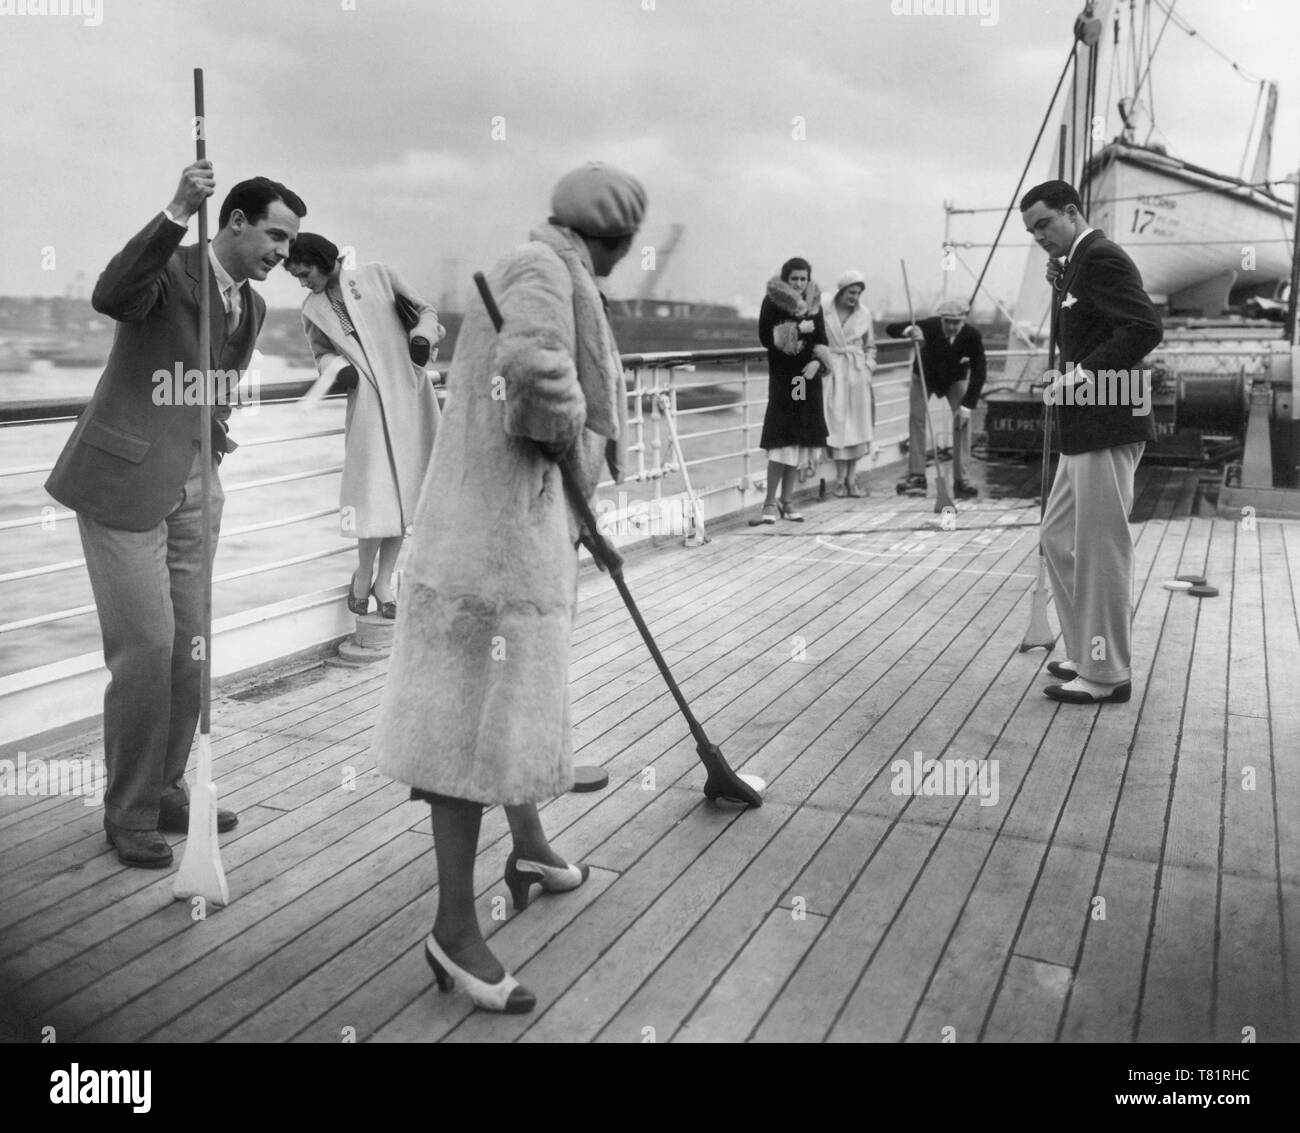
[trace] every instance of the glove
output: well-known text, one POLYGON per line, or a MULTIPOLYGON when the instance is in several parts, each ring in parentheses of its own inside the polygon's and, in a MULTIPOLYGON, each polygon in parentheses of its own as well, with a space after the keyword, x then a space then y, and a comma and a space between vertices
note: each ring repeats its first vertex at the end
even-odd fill
POLYGON ((575 449, 576 441, 569 441, 565 442, 537 442, 544 455, 557 463, 563 461, 568 454, 575 449))
POLYGON ((357 388, 359 381, 359 376, 354 366, 350 365, 341 368, 327 393, 332 394, 350 391, 357 388))
POLYGON ((958 411, 960 418, 963 422, 968 422, 971 418, 972 414, 972 410, 964 405, 960 405, 958 411))

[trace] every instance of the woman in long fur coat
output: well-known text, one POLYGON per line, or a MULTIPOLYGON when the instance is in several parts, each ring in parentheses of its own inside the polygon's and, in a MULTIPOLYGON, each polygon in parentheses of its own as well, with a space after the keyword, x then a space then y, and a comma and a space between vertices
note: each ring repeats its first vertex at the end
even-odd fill
POLYGON ((355 613, 366 614, 372 593, 384 618, 397 616, 391 579, 405 534, 411 523, 434 444, 440 414, 436 396, 424 368, 411 360, 411 344, 420 339, 434 349, 443 333, 434 310, 385 265, 376 263, 345 270, 335 245, 317 234, 299 234, 285 266, 310 292, 303 303, 303 326, 321 377, 348 391, 340 501, 341 536, 358 541, 358 565, 350 580, 349 608, 355 613), (407 332, 394 305, 401 294, 420 315, 415 327, 407 332))
POLYGON ((818 288, 811 278, 811 267, 805 259, 795 257, 783 264, 779 277, 769 281, 759 315, 759 339, 769 352, 769 390, 760 445, 768 454, 766 498, 760 515, 750 525, 775 524, 778 516, 793 521, 803 521, 790 499, 799 468, 819 463, 827 437, 819 372, 831 364, 818 288))
POLYGON ((480 302, 471 305, 462 324, 448 381, 447 407, 418 510, 394 648, 374 740, 379 770, 414 787, 412 795, 431 806, 439 882, 438 913, 424 949, 441 988, 460 980, 480 1008, 512 1012, 530 1011, 535 999, 510 976, 485 943, 475 916, 473 870, 483 805, 503 804, 514 844, 504 878, 518 908, 526 907, 533 884, 550 893, 575 889, 588 877, 587 867, 570 865, 550 847, 535 806, 573 786, 568 654, 576 599, 578 527, 569 507, 556 457, 565 453, 589 499, 606 463, 619 479, 618 444, 626 438, 626 396, 619 358, 596 283, 627 253, 644 205, 644 192, 626 175, 602 166, 576 171, 557 185, 552 219, 487 274, 504 320, 498 334, 480 302))

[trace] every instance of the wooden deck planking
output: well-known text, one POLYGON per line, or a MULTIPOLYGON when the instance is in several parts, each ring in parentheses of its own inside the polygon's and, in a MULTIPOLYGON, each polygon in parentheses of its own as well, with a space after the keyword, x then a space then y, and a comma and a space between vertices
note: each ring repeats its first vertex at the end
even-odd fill
MULTIPOLYGON (((1089 725, 1089 747, 1083 751, 1045 859, 1033 854, 1030 843, 1008 839, 999 842, 986 880, 983 875, 971 895, 976 920, 952 945, 958 957, 983 953, 982 959, 952 972, 952 964, 941 973, 939 1002, 950 1003, 965 991, 957 1009, 961 1033, 983 1034, 1002 980, 1011 967, 1010 953, 1073 966, 1074 959, 1059 941, 1081 931, 1093 884, 1081 884, 1087 876, 1089 824, 1075 819, 1077 811, 1087 811, 1096 823, 1096 804, 1114 778, 1113 760, 1106 744, 1094 742, 1109 729, 1122 735, 1132 728, 1124 715, 1099 710, 1089 725), (1061 871, 1065 885, 1053 880, 1053 871, 1061 871)), ((1135 577, 1140 591, 1167 533, 1159 520, 1145 524, 1136 537, 1135 577)), ((1023 988, 1014 984, 1005 994, 1014 995, 1018 1012, 1038 985, 1036 981, 1023 988)), ((1049 997, 1038 1003, 1051 1016, 1058 1010, 1053 981, 1048 981, 1049 997)), ((1018 750, 1026 766, 1035 754, 1035 747, 1025 742, 1018 750)), ((1036 698, 1021 709, 1029 718, 1042 709, 1036 698)), ((1065 723, 1083 724, 1072 712, 1060 709, 1065 723)), ((1015 769, 1007 790, 1023 781, 1024 772, 1015 769)), ((1015 768, 1014 749, 1003 754, 1001 762, 1015 768)), ((1006 816, 1019 800, 1014 791, 1011 806, 1000 813, 1006 816)), ((1022 721, 1031 736, 1042 731, 1022 721)), ((1005 833, 1009 821, 1003 818, 1000 833, 1005 833)), ((1015 972, 1032 971, 1017 963, 1015 972)), ((1134 663, 1141 665, 1141 647, 1134 663)))
MULTIPOLYGON (((1283 818, 1296 803, 1294 680, 1300 649, 1291 566, 1300 556, 1293 529, 1263 522, 1252 545, 1228 522, 1187 520, 1197 489, 1192 473, 1144 469, 1134 504, 1139 548, 1134 703, 1119 709, 1068 710, 1040 698, 1042 653, 1017 654, 1036 562, 1036 505, 983 499, 944 532, 925 501, 888 498, 809 505, 807 525, 718 530, 708 546, 630 557, 626 577, 694 710, 734 764, 769 778, 765 808, 749 814, 704 803, 694 745, 607 578, 583 575, 571 670, 577 758, 611 771, 608 791, 548 802, 542 814, 558 849, 595 867, 589 885, 501 919, 509 835, 499 807, 485 813, 476 877, 480 915, 495 950, 540 999, 533 1015, 506 1019, 472 1011, 464 995, 438 995, 419 949, 437 897, 427 811, 375 772, 368 748, 387 666, 332 671, 259 700, 217 700, 213 738, 223 804, 241 810, 241 827, 222 843, 235 902, 196 924, 170 896, 170 877, 120 869, 103 847, 99 811, 62 798, 0 806, 0 860, 17 880, 0 894, 0 963, 6 980, 24 980, 23 1009, 64 1038, 234 1041, 366 1039, 681 1041, 1182 1038, 1297 1037, 1290 1010, 1300 914, 1300 849, 1283 818), (889 763, 923 755, 1000 761, 1000 805, 968 797, 894 795, 889 763), (1215 607, 1159 588, 1164 577, 1204 565, 1223 592, 1215 607), (1258 790, 1234 791, 1234 773, 1258 751, 1258 790), (1088 918, 1093 895, 1108 896, 1106 922, 1088 918)), ((58 750, 93 751, 94 738, 58 750)))
POLYGON ((1300 829, 1293 816, 1300 814, 1300 761, 1294 753, 1300 752, 1300 711, 1296 708, 1295 681, 1300 669, 1300 613, 1292 580, 1300 573, 1300 540, 1287 525, 1266 522, 1259 527, 1263 559, 1268 566, 1262 578, 1270 708, 1270 756, 1274 789, 1273 810, 1279 873, 1279 901, 1284 932, 1282 943, 1288 1015, 1293 1031, 1300 1031, 1300 941, 1296 940, 1300 916, 1300 829))
MULTIPOLYGON (((1181 616, 1195 622, 1195 647, 1192 653, 1181 732, 1178 741, 1159 882, 1159 890, 1141 1008, 1140 1037, 1155 1039, 1172 1039, 1191 1018, 1199 1029, 1212 1030, 1218 919, 1217 915, 1228 673, 1228 643, 1231 604, 1220 599, 1198 601, 1196 608, 1181 616)), ((1216 523, 1209 535, 1205 572, 1211 578, 1230 578, 1235 529, 1231 523, 1216 523)), ((1192 531, 1208 522, 1192 519, 1192 531)))
POLYGON ((1182 724, 1196 623, 1172 604, 1188 596, 1164 591, 1161 581, 1202 566, 1210 524, 1171 524, 1135 612, 1134 635, 1139 671, 1135 693, 1140 702, 1133 736, 1126 748, 1123 781, 1111 813, 1095 895, 1105 899, 1105 921, 1094 915, 1091 906, 1082 926, 1082 942, 1060 1032, 1062 1038, 1077 1039, 1094 1032, 1111 1041, 1129 1041, 1135 1036, 1146 976, 1147 944, 1151 929, 1178 742, 1182 724))

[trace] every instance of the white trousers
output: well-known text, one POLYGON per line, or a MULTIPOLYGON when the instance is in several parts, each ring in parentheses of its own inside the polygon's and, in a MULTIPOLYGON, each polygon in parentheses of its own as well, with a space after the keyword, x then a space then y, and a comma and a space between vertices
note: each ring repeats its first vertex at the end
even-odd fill
POLYGON ((1082 677, 1100 683, 1116 683, 1130 680, 1133 564, 1133 542, 1128 520, 1133 501, 1135 472, 1145 447, 1143 443, 1132 443, 1075 455, 1062 455, 1043 518, 1041 534, 1045 562, 1065 644, 1067 658, 1077 664, 1082 677))

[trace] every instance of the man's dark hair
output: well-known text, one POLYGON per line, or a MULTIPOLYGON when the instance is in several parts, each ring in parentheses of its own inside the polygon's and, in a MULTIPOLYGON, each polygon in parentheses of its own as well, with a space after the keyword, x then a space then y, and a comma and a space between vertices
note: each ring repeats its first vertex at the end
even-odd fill
POLYGON ((807 271, 811 277, 811 266, 809 262, 800 257, 792 257, 783 264, 781 270, 781 278, 783 282, 788 282, 790 275, 797 270, 802 270, 807 271))
POLYGON ((256 225, 265 219, 270 203, 279 200, 296 216, 300 218, 306 215, 307 209, 302 200, 283 184, 262 176, 258 176, 238 183, 230 191, 223 202, 219 215, 219 228, 225 228, 234 210, 241 210, 250 224, 256 225))
POLYGON ((1082 213, 1083 209, 1081 198, 1073 186, 1062 180, 1052 180, 1040 184, 1029 190, 1020 200, 1019 208, 1022 213, 1040 201, 1049 208, 1058 211, 1063 211, 1065 207, 1072 204, 1082 213))

